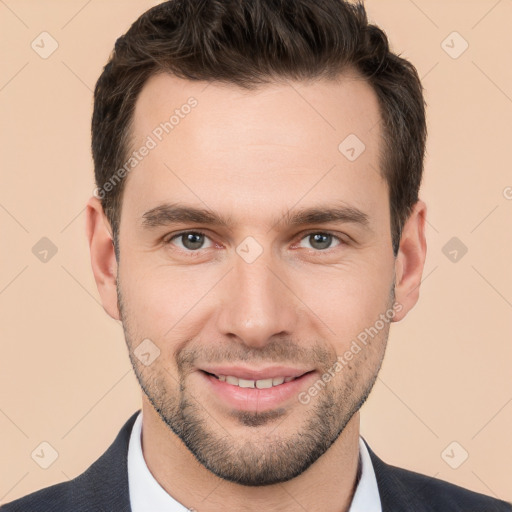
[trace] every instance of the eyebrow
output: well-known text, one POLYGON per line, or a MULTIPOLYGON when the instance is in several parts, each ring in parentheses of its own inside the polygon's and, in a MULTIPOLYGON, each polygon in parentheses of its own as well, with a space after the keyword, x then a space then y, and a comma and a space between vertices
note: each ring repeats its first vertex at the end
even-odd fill
MULTIPOLYGON (((233 223, 230 216, 224 216, 207 209, 181 205, 176 203, 165 203, 146 211, 142 216, 142 228, 151 229, 177 223, 191 223, 222 227, 230 230, 233 223)), ((296 227, 304 225, 336 222, 337 223, 353 223, 370 231, 369 218, 367 214, 355 207, 343 205, 319 206, 288 211, 277 220, 273 221, 272 226, 283 226, 296 227)))

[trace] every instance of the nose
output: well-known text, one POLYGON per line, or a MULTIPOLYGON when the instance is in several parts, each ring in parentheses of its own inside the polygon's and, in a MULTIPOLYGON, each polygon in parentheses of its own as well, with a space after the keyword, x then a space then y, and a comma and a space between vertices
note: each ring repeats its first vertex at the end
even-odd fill
POLYGON ((234 268, 224 279, 221 311, 218 317, 218 327, 223 336, 232 337, 249 347, 262 348, 275 336, 291 336, 298 326, 300 301, 295 296, 282 270, 282 266, 272 263, 271 258, 267 258, 262 255, 255 262, 249 263, 239 257, 235 258, 234 268))

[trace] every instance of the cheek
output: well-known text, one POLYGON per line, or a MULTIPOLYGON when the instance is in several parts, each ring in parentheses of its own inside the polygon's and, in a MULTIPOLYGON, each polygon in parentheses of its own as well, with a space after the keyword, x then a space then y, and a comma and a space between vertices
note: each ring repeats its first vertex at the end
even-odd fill
POLYGON ((194 311, 201 311, 198 302, 215 283, 215 279, 209 279, 207 273, 196 271, 191 268, 172 268, 168 266, 157 266, 141 272, 140 268, 148 268, 147 263, 138 265, 126 261, 125 267, 121 269, 121 277, 123 297, 132 328, 142 336, 159 340, 184 339, 190 334, 185 331, 190 324, 194 311))
POLYGON ((300 276, 296 274, 296 293, 312 312, 312 316, 317 316, 323 324, 321 329, 332 342, 338 353, 342 350, 361 332, 375 324, 391 305, 391 293, 392 274, 384 268, 377 269, 369 265, 359 267, 354 264, 350 266, 319 270, 309 274, 306 280, 302 279, 303 284, 299 285, 300 276))
MULTIPOLYGON (((360 332, 373 324, 388 307, 391 278, 391 273, 382 264, 378 265, 373 262, 380 260, 375 255, 360 257, 354 253, 338 265, 300 265, 291 267, 282 278, 294 293, 283 296, 282 300, 288 300, 288 307, 302 310, 316 330, 330 340, 338 353, 360 332)), ((138 331, 146 337, 153 336, 157 339, 185 339, 195 334, 187 330, 198 328, 207 316, 215 313, 215 296, 229 297, 222 288, 230 285, 230 279, 222 280, 227 267, 214 265, 148 265, 147 259, 133 257, 126 259, 121 268, 121 280, 123 284, 123 296, 131 311, 130 320, 138 331), (212 297, 208 297, 209 290, 213 292, 212 297)))

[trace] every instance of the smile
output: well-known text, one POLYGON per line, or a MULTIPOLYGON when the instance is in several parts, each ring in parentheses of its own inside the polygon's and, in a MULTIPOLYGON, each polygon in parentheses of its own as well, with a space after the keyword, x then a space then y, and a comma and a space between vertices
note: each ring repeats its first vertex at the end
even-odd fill
POLYGON ((219 375, 211 374, 219 380, 228 384, 242 388, 248 388, 267 389, 273 387, 278 386, 293 380, 298 377, 277 377, 257 380, 253 380, 238 378, 234 376, 228 375, 219 375))
POLYGON ((204 392, 211 400, 231 409, 250 411, 263 411, 285 406, 297 402, 299 393, 315 380, 317 372, 282 368, 278 369, 255 371, 249 371, 245 369, 225 368, 221 371, 216 369, 217 373, 203 369, 197 372, 205 386, 204 392))

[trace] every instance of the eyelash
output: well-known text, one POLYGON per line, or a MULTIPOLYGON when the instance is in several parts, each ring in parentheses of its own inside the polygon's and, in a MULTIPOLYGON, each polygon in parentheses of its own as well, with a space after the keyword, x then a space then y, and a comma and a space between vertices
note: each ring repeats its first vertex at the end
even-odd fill
MULTIPOLYGON (((300 237, 299 242, 308 236, 313 234, 317 234, 330 235, 339 242, 339 246, 322 250, 307 249, 319 254, 329 254, 333 250, 340 246, 347 245, 347 241, 341 238, 341 237, 330 231, 312 230, 301 234, 301 239, 300 237)), ((197 230, 187 230, 175 234, 163 241, 165 245, 171 245, 172 241, 186 234, 195 234, 202 235, 209 238, 205 232, 197 230)), ((175 248, 179 251, 181 251, 191 257, 196 256, 200 254, 201 249, 194 250, 183 250, 179 248, 175 248)))

